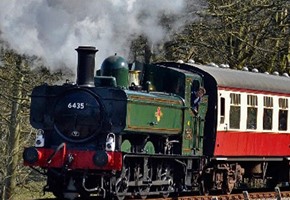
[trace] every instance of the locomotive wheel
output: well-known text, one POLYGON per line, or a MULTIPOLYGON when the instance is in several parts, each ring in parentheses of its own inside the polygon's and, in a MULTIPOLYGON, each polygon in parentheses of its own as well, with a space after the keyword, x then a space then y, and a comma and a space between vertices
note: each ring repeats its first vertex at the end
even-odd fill
POLYGON ((210 188, 211 184, 211 180, 212 180, 211 174, 204 173, 200 178, 199 187, 199 191, 200 195, 207 195, 205 196, 209 195, 209 193, 211 186, 210 188))
POLYGON ((222 192, 225 194, 231 194, 232 191, 234 187, 234 183, 235 185, 234 181, 233 181, 230 179, 228 179, 224 184, 223 182, 222 188, 222 192))
POLYGON ((222 185, 222 192, 225 194, 231 194, 232 191, 235 185, 235 181, 236 182, 234 178, 234 177, 228 175, 228 173, 225 173, 224 176, 225 178, 222 185))
POLYGON ((207 185, 205 180, 201 180, 200 184, 199 185, 199 191, 200 195, 203 195, 208 196, 209 194, 209 189, 207 185))
POLYGON ((118 199, 119 200, 123 200, 125 197, 126 196, 125 193, 127 193, 129 186, 130 170, 130 168, 124 168, 121 174, 120 178, 118 178, 115 185, 115 189, 116 195, 118 199))
POLYGON ((141 199, 146 199, 147 197, 147 193, 151 192, 150 191, 150 185, 149 184, 145 186, 139 186, 138 189, 141 199))
POLYGON ((123 200, 125 198, 125 194, 128 190, 128 182, 127 178, 119 178, 116 183, 115 187, 116 193, 118 200, 123 200))
POLYGON ((168 185, 165 185, 161 187, 162 194, 163 198, 165 198, 169 197, 170 193, 174 191, 173 180, 172 175, 171 177, 170 175, 165 177, 161 180, 168 182, 168 185))
POLYGON ((166 181, 168 184, 161 186, 161 189, 163 198, 167 198, 170 194, 170 193, 174 191, 174 183, 173 178, 170 173, 170 169, 168 168, 167 167, 164 171, 164 172, 161 177, 162 182, 163 181, 166 181))
MULTIPOLYGON (((146 184, 138 187, 138 191, 140 195, 141 199, 145 199, 147 198, 147 194, 151 191, 150 190, 152 179, 152 169, 149 169, 149 177, 147 177, 145 181, 148 183, 144 183, 146 184)), ((144 180, 145 179, 141 176, 139 179, 139 181, 143 182, 144 180)))

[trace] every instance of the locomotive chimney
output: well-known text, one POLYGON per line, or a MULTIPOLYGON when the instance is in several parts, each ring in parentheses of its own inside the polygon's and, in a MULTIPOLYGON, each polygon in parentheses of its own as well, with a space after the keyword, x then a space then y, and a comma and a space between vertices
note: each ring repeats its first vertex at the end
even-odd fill
POLYGON ((77 79, 76 81, 77 85, 82 86, 93 87, 94 85, 94 79, 95 59, 95 54, 98 50, 94 47, 90 46, 80 46, 76 49, 74 49, 78 52, 78 56, 77 75, 77 79))

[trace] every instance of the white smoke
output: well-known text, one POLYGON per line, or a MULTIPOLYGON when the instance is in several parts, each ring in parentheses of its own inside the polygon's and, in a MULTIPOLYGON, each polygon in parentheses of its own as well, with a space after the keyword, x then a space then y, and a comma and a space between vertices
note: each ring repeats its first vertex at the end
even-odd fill
MULTIPOLYGON (((184 16, 184 11, 186 7, 185 0, 82 0, 0 0, 0 35, 1 39, 9 43, 10 47, 14 49, 19 53, 24 53, 30 55, 36 55, 43 58, 47 64, 52 68, 60 63, 65 63, 72 69, 76 68, 76 52, 73 50, 79 46, 86 45, 95 46, 99 51, 96 56, 96 65, 99 66, 105 58, 116 53, 126 57, 129 51, 128 38, 134 34, 145 34, 153 43, 161 40, 166 37, 166 32, 158 23, 158 17, 163 13, 184 16)), ((181 21, 177 20, 172 29, 178 28, 184 22, 184 18, 180 17, 181 21)))

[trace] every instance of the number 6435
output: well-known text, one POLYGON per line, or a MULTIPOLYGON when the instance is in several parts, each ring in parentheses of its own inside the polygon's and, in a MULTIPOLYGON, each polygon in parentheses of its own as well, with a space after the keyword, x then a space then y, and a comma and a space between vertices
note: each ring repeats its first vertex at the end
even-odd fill
POLYGON ((72 102, 68 103, 68 106, 66 106, 70 109, 84 109, 85 107, 85 103, 81 102, 82 103, 77 102, 71 103, 72 102))

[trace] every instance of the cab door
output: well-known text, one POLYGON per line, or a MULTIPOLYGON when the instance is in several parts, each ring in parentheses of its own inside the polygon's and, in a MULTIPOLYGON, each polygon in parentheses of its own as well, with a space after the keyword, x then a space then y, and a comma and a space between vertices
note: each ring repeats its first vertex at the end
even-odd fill
POLYGON ((196 74, 192 74, 191 77, 187 77, 186 82, 186 93, 185 98, 187 107, 184 113, 184 129, 183 140, 182 151, 183 155, 202 155, 203 153, 203 142, 205 117, 207 110, 207 102, 208 98, 206 95, 202 97, 202 99, 199 105, 198 112, 198 114, 195 114, 192 110, 191 104, 192 100, 192 94, 193 92, 198 90, 200 86, 204 85, 203 84, 202 81, 202 77, 196 74))
POLYGON ((203 144, 204 133, 205 117, 207 111, 208 103, 208 96, 206 95, 204 96, 203 96, 202 100, 199 106, 198 115, 195 115, 194 118, 194 135, 195 141, 194 146, 198 151, 197 150, 198 155, 200 155, 202 154, 203 144))

